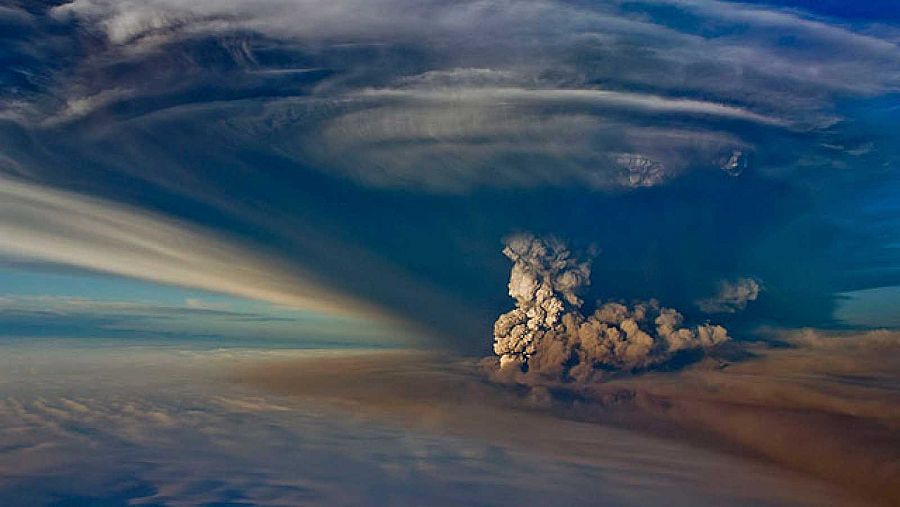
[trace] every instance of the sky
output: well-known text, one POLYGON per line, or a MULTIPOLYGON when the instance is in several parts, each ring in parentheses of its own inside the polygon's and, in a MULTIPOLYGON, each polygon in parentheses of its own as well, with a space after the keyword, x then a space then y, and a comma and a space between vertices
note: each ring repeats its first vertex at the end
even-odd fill
MULTIPOLYGON (((27 308, 56 309, 71 297, 92 301, 81 309, 68 309, 58 334, 79 334, 90 319, 116 319, 109 305, 131 305, 154 328, 152 306, 175 306, 188 328, 204 321, 197 300, 216 300, 273 318, 264 332, 290 337, 274 323, 286 307, 315 319, 336 319, 328 333, 359 340, 354 321, 373 322, 372 343, 429 342, 468 354, 487 350, 492 319, 509 304, 504 289, 508 265, 500 254, 503 238, 517 232, 553 235, 598 252, 589 299, 657 298, 697 320, 712 318, 734 327, 895 327, 900 301, 898 134, 900 75, 898 12, 891 2, 866 3, 783 1, 740 3, 705 0, 612 1, 320 2, 314 0, 198 1, 77 0, 6 2, 0 8, 0 291, 5 332, 28 333, 27 308), (710 303, 723 289, 749 283, 758 285, 754 299, 730 307, 710 303)), ((297 343, 314 338, 298 330, 297 343)))
POLYGON ((892 0, 460 0, 0 0, 0 505, 597 505, 894 505, 900 500, 900 128, 900 4, 892 0))

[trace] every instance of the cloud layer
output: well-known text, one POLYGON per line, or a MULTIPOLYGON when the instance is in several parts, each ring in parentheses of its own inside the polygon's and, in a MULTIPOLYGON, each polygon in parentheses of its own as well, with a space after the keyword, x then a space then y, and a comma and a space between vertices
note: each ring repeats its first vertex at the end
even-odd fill
POLYGON ((469 503, 540 505, 562 501, 569 505, 594 505, 599 496, 621 505, 641 505, 663 499, 675 505, 695 505, 710 497, 730 505, 758 505, 763 502, 826 506, 845 498, 832 488, 769 467, 712 451, 604 427, 558 419, 525 410, 507 411, 496 405, 458 405, 456 394, 471 386, 471 379, 423 363, 418 368, 408 354, 213 350, 120 346, 104 348, 70 342, 58 347, 21 343, 0 345, 0 473, 0 502, 9 506, 80 502, 88 504, 153 504, 182 505, 250 503, 260 505, 457 505, 469 503), (280 385, 312 394, 300 400, 267 390, 280 385), (419 388, 430 407, 409 400, 419 388), (371 409, 392 406, 387 418, 371 409), (710 482, 709 476, 721 473, 723 479, 710 482), (539 428, 555 428, 555 432, 532 432, 539 428), (499 421, 511 424, 495 432, 499 421))
MULTIPOLYGON (((283 139, 278 148, 302 161, 313 157, 318 168, 369 185, 454 193, 484 186, 586 185, 607 189, 634 186, 628 168, 617 162, 624 153, 654 161, 661 174, 638 185, 658 184, 685 171, 712 167, 735 150, 767 151, 765 137, 791 142, 799 134, 816 138, 843 119, 834 106, 839 95, 863 97, 895 92, 900 86, 900 54, 893 29, 843 26, 795 12, 714 1, 625 3, 610 1, 590 4, 540 0, 515 3, 491 0, 456 3, 387 0, 333 4, 311 0, 265 0, 251 8, 239 2, 210 2, 75 0, 50 10, 57 23, 77 22, 102 41, 63 83, 52 86, 63 99, 47 121, 68 121, 127 101, 185 93, 185 81, 163 74, 149 84, 136 71, 150 63, 195 67, 190 81, 211 70, 210 80, 230 66, 233 87, 284 94, 285 76, 306 76, 291 95, 316 98, 309 115, 296 116, 292 102, 271 102, 256 128, 274 129, 267 136, 283 139), (224 68, 205 68, 191 46, 212 36, 224 68), (174 50, 185 58, 163 56, 174 50), (289 124, 277 121, 290 114, 289 124)), ((803 155, 771 154, 781 166, 803 155)))
MULTIPOLYGON (((900 337, 895 331, 836 335, 807 330, 793 333, 776 333, 744 350, 750 354, 724 368, 702 362, 676 372, 655 372, 597 383, 562 385, 551 380, 526 388, 488 382, 473 360, 448 361, 446 356, 376 354, 318 360, 266 360, 236 376, 251 385, 313 401, 325 401, 390 418, 429 424, 455 435, 471 435, 497 443, 514 442, 533 451, 582 456, 585 461, 608 458, 623 464, 645 452, 637 448, 619 447, 633 431, 661 437, 653 446, 659 450, 669 441, 694 444, 780 465, 777 478, 788 479, 795 471, 851 493, 851 498, 833 490, 825 493, 828 498, 786 500, 766 498, 772 492, 785 493, 796 490, 786 485, 770 489, 745 486, 749 503, 893 504, 900 495, 895 478, 898 470, 899 399, 896 390, 900 337), (617 436, 602 434, 610 426, 628 430, 617 436), (579 426, 561 425, 553 419, 578 420, 579 426)), ((716 489, 736 477, 731 473, 710 472, 704 482, 716 489)), ((653 465, 645 464, 630 470, 630 479, 640 481, 653 465)), ((684 480, 680 467, 667 469, 666 474, 684 480)), ((742 503, 734 498, 724 503, 742 503)))

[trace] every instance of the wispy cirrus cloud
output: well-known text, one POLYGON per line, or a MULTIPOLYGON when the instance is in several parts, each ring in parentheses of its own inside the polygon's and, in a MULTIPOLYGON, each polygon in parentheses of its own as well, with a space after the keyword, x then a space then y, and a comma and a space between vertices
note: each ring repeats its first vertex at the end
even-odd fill
MULTIPOLYGON (((321 75, 307 77, 314 87, 297 93, 325 101, 324 110, 282 126, 301 159, 313 153, 318 167, 362 184, 433 191, 459 191, 485 186, 589 185, 596 188, 630 187, 628 171, 615 162, 623 153, 648 159, 662 166, 666 182, 687 168, 708 167, 730 147, 701 153, 689 149, 676 159, 595 131, 652 126, 679 129, 685 138, 704 128, 740 140, 730 148, 769 150, 741 121, 808 132, 829 127, 842 119, 833 106, 840 95, 869 96, 900 89, 900 52, 890 29, 872 30, 833 23, 788 10, 709 1, 600 2, 589 4, 542 0, 515 3, 493 0, 454 3, 387 0, 334 4, 311 0, 266 0, 251 7, 240 2, 212 2, 76 0, 51 10, 59 22, 75 19, 109 43, 102 53, 87 58, 84 68, 108 89, 137 89, 136 97, 166 94, 184 87, 183 79, 158 78, 151 84, 103 69, 114 62, 156 62, 189 41, 215 36, 241 76, 231 84, 259 89, 280 88, 272 79, 296 68, 321 70, 321 75), (417 129, 457 129, 458 136, 449 139, 422 135, 417 129), (388 122, 395 138, 385 146, 378 130, 388 122), (459 119, 468 109, 485 110, 484 116, 459 119), (309 134, 326 130, 347 140, 309 134), (495 127, 486 140, 482 137, 484 125, 495 127), (402 121, 410 126, 405 137, 397 128, 402 121), (611 108, 619 121, 607 128, 611 108), (533 143, 533 136, 551 138, 547 143, 533 143), (524 157, 540 160, 534 166, 521 162, 524 157), (376 47, 374 59, 359 57, 376 47)), ((75 72, 61 95, 73 95, 55 116, 66 117, 92 97, 107 97, 75 72)), ((795 144, 794 134, 766 133, 795 144)), ((200 60, 187 54, 174 64, 200 60)))

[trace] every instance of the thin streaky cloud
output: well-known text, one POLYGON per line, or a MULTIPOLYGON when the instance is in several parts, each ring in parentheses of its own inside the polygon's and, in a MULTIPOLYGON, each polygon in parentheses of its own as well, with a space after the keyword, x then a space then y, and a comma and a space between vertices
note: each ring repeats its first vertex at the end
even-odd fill
POLYGON ((335 293, 296 269, 291 268, 235 242, 220 238, 200 228, 119 204, 64 191, 41 187, 0 175, 0 255, 71 266, 166 284, 212 291, 303 309, 341 315, 380 316, 380 312, 364 304, 335 293))
POLYGON ((530 89, 506 87, 500 88, 465 88, 428 90, 380 89, 365 90, 362 95, 377 97, 404 97, 425 100, 448 101, 456 100, 493 102, 507 100, 590 103, 638 109, 656 112, 666 112, 716 116, 744 120, 763 124, 779 126, 789 126, 789 121, 753 112, 747 109, 720 103, 680 98, 670 98, 656 95, 595 89, 530 89))

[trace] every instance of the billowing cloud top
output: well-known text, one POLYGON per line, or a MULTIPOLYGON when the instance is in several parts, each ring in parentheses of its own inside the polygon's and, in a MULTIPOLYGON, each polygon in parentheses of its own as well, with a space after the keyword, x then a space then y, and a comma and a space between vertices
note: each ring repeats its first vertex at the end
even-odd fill
POLYGON ((499 316, 494 327, 494 352, 498 355, 501 373, 516 375, 521 371, 538 379, 542 376, 557 380, 586 382, 612 370, 644 368, 665 362, 679 352, 711 348, 728 340, 727 331, 721 326, 705 324, 692 328, 682 327, 683 316, 674 309, 661 307, 658 301, 640 302, 630 307, 619 302, 598 303, 595 312, 586 317, 579 311, 583 301, 575 293, 590 282, 590 261, 575 258, 564 243, 556 239, 539 239, 528 233, 508 238, 503 252, 513 263, 509 285, 509 295, 516 300, 516 309, 499 316))

